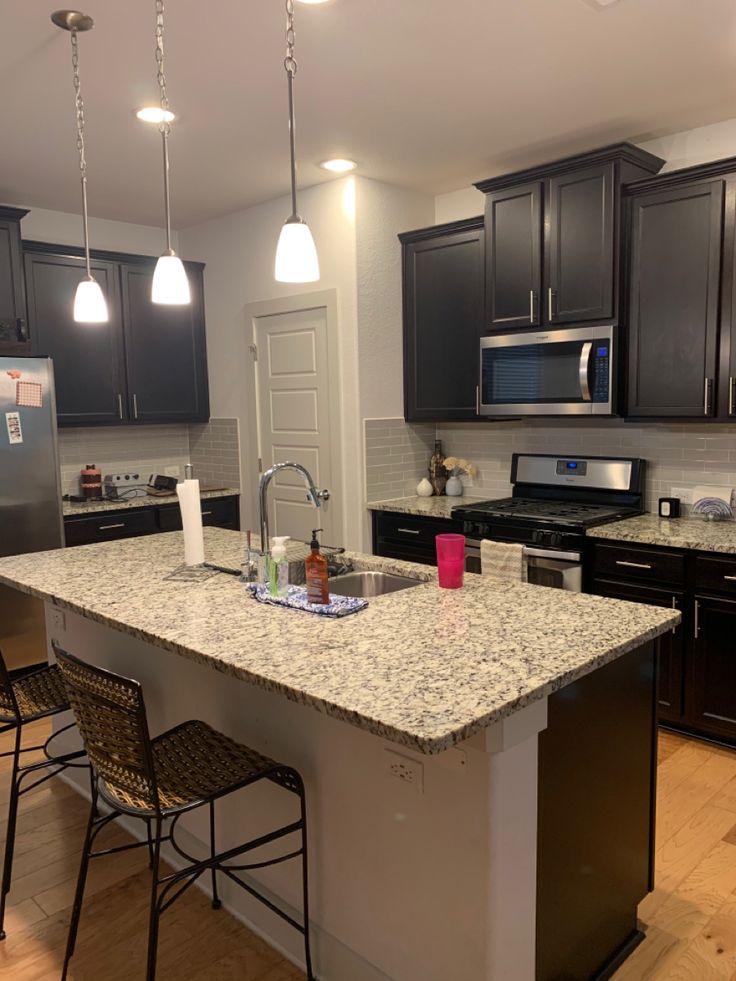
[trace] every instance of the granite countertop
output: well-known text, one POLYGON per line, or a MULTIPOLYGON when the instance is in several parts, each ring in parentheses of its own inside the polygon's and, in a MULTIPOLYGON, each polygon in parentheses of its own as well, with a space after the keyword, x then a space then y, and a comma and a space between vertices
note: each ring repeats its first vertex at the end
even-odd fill
MULTIPOLYGON (((199 583, 164 579, 183 560, 182 534, 174 532, 0 559, 0 582, 224 673, 282 695, 372 733, 424 753, 438 753, 669 630, 681 620, 677 611, 467 574, 463 590, 440 590, 430 567, 348 552, 356 567, 392 570, 423 579, 422 585, 370 600, 369 608, 339 621, 257 604, 235 577, 219 574, 199 583)), ((233 567, 243 559, 242 533, 206 527, 205 540, 208 561, 233 567)))
MULTIPOLYGON (((145 495, 127 500, 88 502, 88 501, 76 503, 67 501, 62 502, 63 517, 107 512, 179 503, 176 493, 162 497, 145 495)), ((240 490, 236 488, 222 488, 210 490, 201 490, 201 496, 202 500, 240 495, 240 490)))
POLYGON ((635 517, 592 528, 587 531, 587 537, 627 543, 634 543, 710 552, 736 554, 736 520, 711 521, 695 518, 666 519, 654 514, 644 514, 635 517))
POLYGON ((450 519, 452 508, 476 503, 484 498, 436 496, 428 497, 411 496, 407 497, 367 503, 367 509, 373 511, 383 511, 438 518, 450 519))

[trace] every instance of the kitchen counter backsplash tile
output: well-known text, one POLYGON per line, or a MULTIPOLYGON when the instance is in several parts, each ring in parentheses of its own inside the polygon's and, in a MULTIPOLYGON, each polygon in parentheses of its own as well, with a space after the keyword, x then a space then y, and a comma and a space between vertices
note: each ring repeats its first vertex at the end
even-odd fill
POLYGON ((723 425, 631 424, 618 419, 601 420, 567 419, 495 422, 484 425, 462 425, 442 424, 437 427, 437 438, 442 440, 444 453, 465 457, 478 466, 478 474, 471 486, 463 479, 472 495, 487 499, 509 496, 511 489, 509 479, 512 452, 558 453, 603 456, 639 456, 647 461, 645 510, 656 513, 658 497, 673 496, 673 488, 692 488, 700 484, 736 487, 736 425, 723 425))
POLYGON ((234 487, 240 487, 240 468, 238 418, 213 418, 206 424, 189 426, 189 440, 190 462, 195 466, 195 475, 202 481, 211 485, 234 487))
MULTIPOLYGON (((357 568, 385 569, 419 577, 423 585, 372 599, 367 609, 337 622, 253 603, 239 580, 224 574, 196 583, 164 579, 183 560, 182 534, 171 533, 0 559, 1 582, 241 680, 276 693, 389 740, 426 753, 438 753, 669 630, 681 620, 677 611, 468 574, 463 590, 438 590, 434 569, 360 554, 349 554, 357 568)), ((205 527, 207 560, 236 568, 243 558, 244 536, 237 532, 205 527)))
POLYGON ((364 421, 365 435, 366 501, 373 501, 415 494, 416 487, 421 478, 427 476, 429 460, 433 450, 435 437, 435 426, 431 424, 410 424, 399 418, 387 419, 368 419, 364 421))
MULTIPOLYGON (((62 506, 63 516, 67 517, 155 506, 163 506, 169 504, 178 504, 178 498, 175 494, 166 497, 146 496, 137 497, 129 500, 103 501, 96 503, 85 502, 81 503, 63 502, 62 506)), ((238 487, 227 487, 216 490, 202 490, 201 495, 202 500, 240 495, 238 487)))
POLYGON ((587 535, 591 538, 610 541, 641 544, 720 553, 736 554, 736 520, 718 521, 707 521, 697 518, 664 519, 655 514, 646 514, 636 517, 589 529, 587 535))

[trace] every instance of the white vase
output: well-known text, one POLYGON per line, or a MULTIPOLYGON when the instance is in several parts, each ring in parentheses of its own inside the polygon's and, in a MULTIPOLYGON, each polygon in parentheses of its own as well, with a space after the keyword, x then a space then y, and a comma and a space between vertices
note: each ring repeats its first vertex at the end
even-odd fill
POLYGON ((431 497, 434 492, 431 484, 425 476, 418 484, 416 488, 416 492, 419 497, 431 497))
POLYGON ((462 482, 458 476, 452 475, 447 481, 445 492, 447 496, 459 497, 463 495, 463 486, 462 482))

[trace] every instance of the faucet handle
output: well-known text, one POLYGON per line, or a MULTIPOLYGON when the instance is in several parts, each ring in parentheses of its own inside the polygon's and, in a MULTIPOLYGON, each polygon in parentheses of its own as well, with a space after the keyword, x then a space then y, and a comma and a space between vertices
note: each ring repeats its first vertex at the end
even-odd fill
POLYGON ((330 500, 331 495, 329 490, 325 488, 321 490, 317 490, 316 494, 309 490, 308 490, 306 498, 307 501, 312 503, 315 507, 319 507, 321 502, 326 502, 330 500))

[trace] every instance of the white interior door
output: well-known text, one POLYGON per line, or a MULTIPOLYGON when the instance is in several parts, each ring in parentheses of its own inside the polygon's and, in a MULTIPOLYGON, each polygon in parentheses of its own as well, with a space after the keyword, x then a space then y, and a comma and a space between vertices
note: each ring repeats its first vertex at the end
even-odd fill
MULTIPOLYGON (((263 472, 274 464, 289 461, 302 464, 312 476, 318 488, 333 491, 336 485, 333 463, 336 455, 332 449, 331 402, 336 402, 336 395, 332 392, 328 348, 328 318, 326 306, 254 317, 255 330, 259 444, 263 472)), ((305 484, 295 471, 284 471, 270 483, 270 533, 308 541, 314 528, 322 528, 321 541, 328 546, 340 544, 334 505, 327 501, 318 511, 307 500, 305 484)))

